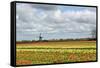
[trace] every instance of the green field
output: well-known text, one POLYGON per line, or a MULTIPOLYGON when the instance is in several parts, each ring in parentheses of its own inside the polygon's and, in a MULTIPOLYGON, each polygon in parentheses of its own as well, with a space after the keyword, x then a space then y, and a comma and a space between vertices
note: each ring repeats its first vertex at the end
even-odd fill
POLYGON ((38 64, 46 64, 57 63, 61 63, 74 62, 89 61, 96 61, 96 42, 94 41, 65 41, 61 42, 39 42, 23 43, 16 43, 17 48, 16 51, 17 51, 16 54, 16 64, 19 65, 23 65, 38 64))

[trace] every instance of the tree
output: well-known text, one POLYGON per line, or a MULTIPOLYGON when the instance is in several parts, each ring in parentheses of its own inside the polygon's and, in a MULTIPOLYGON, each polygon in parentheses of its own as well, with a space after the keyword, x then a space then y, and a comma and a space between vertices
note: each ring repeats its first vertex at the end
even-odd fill
POLYGON ((96 29, 94 29, 91 31, 92 37, 94 39, 96 39, 96 29))

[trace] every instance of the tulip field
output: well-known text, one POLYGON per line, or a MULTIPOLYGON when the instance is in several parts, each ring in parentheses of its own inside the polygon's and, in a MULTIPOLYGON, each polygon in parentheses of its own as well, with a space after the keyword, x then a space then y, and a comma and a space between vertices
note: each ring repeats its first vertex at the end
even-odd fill
POLYGON ((55 42, 49 41, 51 42, 44 42, 40 41, 42 42, 38 42, 22 43, 16 43, 16 64, 19 65, 29 65, 44 64, 49 64, 62 63, 77 62, 92 61, 96 61, 96 41, 65 41, 61 42, 59 41, 55 42))

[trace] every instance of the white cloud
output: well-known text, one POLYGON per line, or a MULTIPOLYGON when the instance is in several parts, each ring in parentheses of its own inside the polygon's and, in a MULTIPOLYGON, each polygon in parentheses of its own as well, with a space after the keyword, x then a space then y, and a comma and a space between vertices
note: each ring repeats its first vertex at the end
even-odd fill
POLYGON ((95 8, 87 8, 83 10, 76 11, 72 10, 71 11, 67 10, 67 7, 66 9, 62 11, 59 7, 58 5, 58 7, 53 5, 54 6, 47 5, 49 6, 46 6, 42 5, 42 6, 38 4, 39 5, 25 4, 17 4, 17 12, 16 10, 17 14, 16 18, 17 20, 17 33, 18 37, 20 35, 29 35, 43 33, 57 33, 55 34, 62 32, 69 33, 67 32, 71 33, 84 32, 84 33, 89 32, 87 33, 91 32, 92 29, 95 29, 96 25, 96 12, 95 8), (24 34, 21 34, 22 33, 24 34))

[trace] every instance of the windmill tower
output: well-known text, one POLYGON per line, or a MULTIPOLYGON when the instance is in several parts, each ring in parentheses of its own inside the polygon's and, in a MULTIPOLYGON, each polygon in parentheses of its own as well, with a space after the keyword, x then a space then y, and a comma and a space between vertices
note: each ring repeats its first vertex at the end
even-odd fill
POLYGON ((41 32, 39 36, 39 41, 42 41, 43 36, 42 38, 41 34, 41 32))

